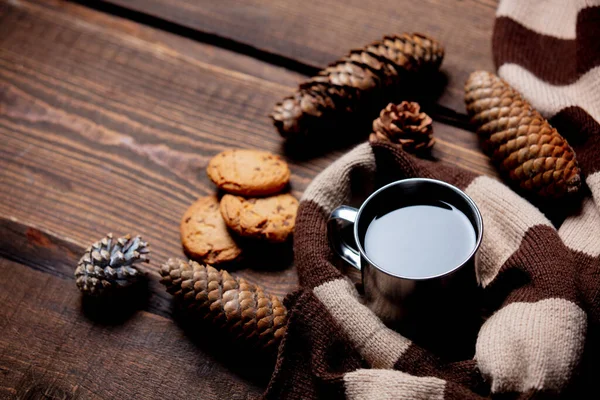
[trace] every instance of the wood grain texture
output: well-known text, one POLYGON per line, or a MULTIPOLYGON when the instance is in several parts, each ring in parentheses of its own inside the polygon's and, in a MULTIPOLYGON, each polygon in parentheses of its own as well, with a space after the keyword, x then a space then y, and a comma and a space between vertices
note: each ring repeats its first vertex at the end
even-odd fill
MULTIPOLYGON (((0 257, 67 281, 71 281, 75 289, 74 267, 83 253, 84 248, 66 238, 59 237, 49 232, 11 220, 0 217, 0 257)), ((143 263, 139 268, 147 272, 147 283, 142 294, 144 299, 136 304, 136 307, 154 314, 173 319, 172 296, 167 293, 159 282, 159 275, 151 268, 146 268, 143 263)), ((74 297, 78 297, 80 292, 71 289, 74 297)))
MULTIPOLYGON (((0 396, 74 398, 104 397, 177 398, 196 393, 203 398, 245 398, 260 392, 271 367, 244 363, 220 335, 193 337, 174 315, 171 298, 158 283, 157 268, 170 256, 184 257, 179 240, 179 219, 187 207, 198 197, 216 191, 204 172, 210 157, 230 147, 259 148, 282 154, 291 164, 293 193, 299 197, 313 177, 350 146, 318 155, 302 157, 285 147, 267 116, 275 102, 293 89, 303 76, 230 51, 200 43, 67 2, 48 0, 0 2, 0 257, 5 258, 0 263, 0 327, 0 396), (120 312, 123 317, 118 323, 97 315, 82 303, 71 273, 83 249, 109 232, 140 234, 151 243, 151 263, 144 267, 150 277, 143 302, 120 312)), ((433 126, 438 141, 433 156, 478 172, 494 174, 487 158, 481 154, 475 134, 437 122, 433 126)), ((297 287, 296 271, 288 261, 269 266, 264 257, 233 272, 281 297, 297 287)))
MULTIPOLYGON (((230 147, 262 148, 280 153, 280 139, 262 112, 278 95, 280 84, 218 66, 196 62, 190 53, 201 59, 201 52, 219 52, 189 43, 185 56, 160 43, 146 41, 118 30, 115 21, 109 27, 44 7, 22 3, 20 7, 8 6, 2 16, 0 39, 0 86, 3 184, 0 212, 4 215, 71 239, 83 247, 110 231, 116 234, 139 233, 152 244, 152 269, 171 256, 182 256, 178 230, 179 218, 196 197, 216 191, 204 173, 207 162, 216 153, 230 147)), ((295 272, 290 267, 280 271, 243 270, 238 272, 252 281, 260 280, 276 294, 283 295, 296 285, 295 272)), ((328 163, 327 157, 303 163, 294 163, 292 183, 297 196, 316 173, 328 163)))
MULTIPOLYGON (((180 43, 172 36, 74 5, 57 2, 25 3, 4 4, 0 18, 0 132, 2 143, 3 188, 0 199, 0 214, 68 238, 83 247, 110 231, 116 234, 140 233, 152 244, 154 269, 168 257, 181 255, 178 231, 179 217, 197 196, 212 193, 214 189, 203 170, 211 156, 228 147, 260 148, 282 153, 281 141, 266 116, 273 102, 289 88, 289 82, 300 78, 278 68, 256 64, 256 60, 182 39, 180 43), (243 64, 242 71, 228 69, 243 64)), ((476 137, 471 133, 437 123, 436 134, 441 140, 437 150, 440 158, 483 172, 491 172, 488 161, 479 151, 476 137)), ((283 295, 296 285, 295 272, 290 267, 279 271, 249 269, 237 272, 253 282, 259 282, 275 294, 283 295)), ((313 177, 341 152, 337 151, 309 160, 291 160, 293 192, 298 196, 313 177)))
MULTIPOLYGON (((222 344, 206 337, 194 338, 171 320, 146 312, 137 312, 123 322, 115 325, 100 322, 81 312, 80 298, 73 282, 32 269, 15 262, 0 258, 0 353, 0 398, 38 399, 117 398, 163 399, 194 397, 205 399, 249 399, 259 395, 269 372, 265 367, 254 364, 255 369, 238 370, 244 363, 223 362, 224 354, 232 350, 224 345, 217 354, 209 347, 222 344)), ((244 355, 237 353, 238 361, 244 355)))
POLYGON ((350 49, 360 47, 389 33, 418 32, 429 34, 441 41, 446 48, 446 56, 442 69, 448 78, 448 87, 439 100, 442 105, 463 112, 462 96, 464 83, 471 71, 478 69, 493 71, 491 51, 491 36, 497 0, 471 0, 455 1, 433 0, 358 0, 334 1, 308 0, 304 1, 288 0, 273 1, 267 0, 251 0, 242 2, 234 0, 106 0, 111 3, 187 27, 241 43, 321 69, 341 56, 350 49))

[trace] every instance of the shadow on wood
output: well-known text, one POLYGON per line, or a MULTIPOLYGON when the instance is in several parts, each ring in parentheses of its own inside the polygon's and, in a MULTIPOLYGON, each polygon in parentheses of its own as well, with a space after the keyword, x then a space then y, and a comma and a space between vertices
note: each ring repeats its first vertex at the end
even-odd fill
POLYGON ((148 288, 148 280, 146 276, 144 278, 130 286, 106 297, 95 297, 82 295, 81 301, 81 305, 83 313, 86 317, 96 323, 106 325, 119 325, 123 323, 136 312, 148 308, 148 303, 150 296, 150 292, 148 288))
POLYGON ((291 267, 293 263, 293 255, 292 242, 291 239, 283 243, 277 244, 254 241, 247 241, 247 249, 245 257, 240 266, 242 268, 250 268, 255 270, 278 271, 286 269, 291 267))
POLYGON ((173 319, 193 344, 197 346, 202 352, 227 368, 233 373, 246 380, 250 381, 259 386, 266 387, 275 366, 277 348, 262 350, 253 346, 253 344, 234 337, 222 327, 202 318, 198 313, 184 309, 175 301, 173 307, 173 319))
MULTIPOLYGON (((49 399, 56 400, 67 400, 80 398, 79 396, 68 392, 56 385, 59 382, 38 383, 33 383, 33 385, 25 390, 24 393, 19 393, 19 399, 24 400, 45 400, 49 399)), ((26 381, 23 384, 23 386, 30 382, 26 381)))

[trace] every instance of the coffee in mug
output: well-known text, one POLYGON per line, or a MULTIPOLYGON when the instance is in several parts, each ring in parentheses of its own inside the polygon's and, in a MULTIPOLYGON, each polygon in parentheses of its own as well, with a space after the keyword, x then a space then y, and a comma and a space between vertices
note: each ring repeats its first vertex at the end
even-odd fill
POLYGON ((368 258, 382 269, 394 275, 417 279, 423 279, 440 275, 467 260, 475 247, 477 238, 474 228, 465 214, 453 205, 441 200, 421 201, 425 204, 399 204, 397 208, 390 210, 384 209, 377 213, 366 229, 364 241, 364 250, 368 258))
POLYGON ((328 222, 328 233, 331 246, 348 263, 361 271, 365 304, 386 323, 417 343, 434 351, 449 359, 462 359, 474 356, 472 346, 480 324, 479 309, 481 303, 475 276, 478 249, 482 239, 483 223, 481 215, 473 200, 459 189, 447 183, 433 179, 415 178, 393 182, 379 189, 368 197, 358 209, 344 205, 333 211, 328 222), (352 238, 346 238, 344 227, 352 228, 352 238))
POLYGON ((358 209, 347 206, 342 206, 333 211, 328 222, 328 234, 332 248, 345 260, 361 272, 366 304, 386 322, 397 322, 405 313, 407 305, 431 303, 442 294, 441 288, 448 287, 452 277, 462 268, 466 268, 466 275, 475 276, 476 253, 482 239, 483 225, 481 214, 472 199, 459 189, 447 183, 432 179, 414 178, 393 182, 379 189, 368 197, 358 209), (353 229, 353 240, 344 240, 340 232, 340 225, 351 225, 353 229))

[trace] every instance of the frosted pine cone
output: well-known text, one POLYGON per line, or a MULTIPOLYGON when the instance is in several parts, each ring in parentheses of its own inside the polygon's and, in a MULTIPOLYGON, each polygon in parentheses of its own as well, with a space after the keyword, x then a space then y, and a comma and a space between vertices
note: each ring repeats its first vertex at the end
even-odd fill
POLYGON ((580 186, 580 170, 573 150, 562 136, 514 89, 506 82, 492 73, 481 71, 476 71, 470 75, 465 87, 465 99, 467 110, 477 128, 484 150, 498 166, 500 170, 523 189, 529 192, 548 197, 560 197, 568 193, 576 192, 580 186))
POLYGON ((251 284, 240 278, 234 278, 226 271, 216 269, 209 265, 202 265, 194 261, 185 261, 175 258, 171 258, 162 266, 160 273, 162 277, 161 283, 166 286, 167 291, 180 301, 184 307, 198 313, 217 325, 222 326, 238 338, 248 340, 263 348, 269 348, 278 344, 286 330, 287 316, 286 308, 276 296, 265 294, 261 288, 251 284))
POLYGON ((287 137, 298 135, 307 135, 310 131, 327 126, 341 114, 364 110, 372 104, 379 104, 385 95, 385 90, 401 83, 405 72, 425 73, 437 70, 443 59, 444 51, 441 45, 433 39, 418 33, 386 36, 382 39, 357 50, 352 50, 349 54, 323 70, 316 76, 303 83, 294 94, 284 99, 275 106, 271 116, 275 125, 282 136, 287 137))
POLYGON ((84 294, 94 296, 101 296, 129 286, 138 281, 144 274, 133 265, 140 262, 148 262, 149 249, 147 243, 142 241, 140 235, 133 238, 129 235, 114 240, 110 232, 106 237, 88 247, 79 261, 75 273, 76 283, 78 287, 84 294))
POLYGON ((385 141, 398 144, 405 150, 412 153, 418 153, 430 150, 434 144, 432 120, 426 113, 420 112, 420 107, 418 103, 404 101, 398 105, 391 103, 381 111, 379 118, 375 119, 373 123, 373 132, 368 139, 372 142, 379 141, 385 141))

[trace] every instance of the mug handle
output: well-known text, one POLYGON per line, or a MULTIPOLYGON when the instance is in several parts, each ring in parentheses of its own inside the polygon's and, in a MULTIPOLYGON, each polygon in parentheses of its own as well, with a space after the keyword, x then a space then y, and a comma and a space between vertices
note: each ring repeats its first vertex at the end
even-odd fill
POLYGON ((356 208, 345 206, 340 206, 331 213, 327 225, 327 231, 330 244, 334 251, 343 259, 351 265, 359 270, 361 269, 360 262, 360 256, 359 252, 340 237, 339 227, 336 221, 342 221, 344 225, 352 225, 355 223, 358 212, 356 208))

